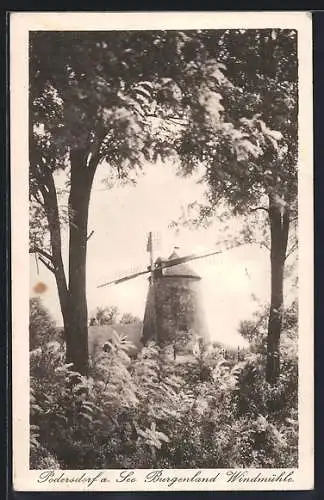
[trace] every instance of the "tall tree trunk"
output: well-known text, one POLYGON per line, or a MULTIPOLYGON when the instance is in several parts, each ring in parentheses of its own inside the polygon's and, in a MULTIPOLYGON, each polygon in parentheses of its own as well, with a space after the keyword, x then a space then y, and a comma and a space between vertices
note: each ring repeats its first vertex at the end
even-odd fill
POLYGON ((64 324, 65 326, 68 316, 67 307, 68 291, 62 256, 62 246, 60 222, 59 215, 57 195, 53 178, 51 174, 47 183, 48 190, 47 199, 47 207, 46 209, 49 226, 50 238, 52 253, 52 259, 53 271, 57 286, 60 305, 64 324))
POLYGON ((85 151, 76 150, 71 152, 70 156, 71 168, 71 184, 69 200, 70 235, 69 242, 69 279, 67 313, 65 328, 66 337, 67 359, 69 362, 73 363, 74 369, 84 375, 88 374, 88 316, 86 296, 86 263, 87 241, 88 213, 92 184, 96 166, 92 164, 87 164, 85 151))
POLYGON ((38 168, 33 165, 32 169, 36 180, 38 181, 38 187, 43 199, 43 204, 46 214, 48 222, 50 236, 51 254, 49 257, 45 255, 48 262, 43 262, 46 266, 55 276, 58 292, 60 305, 64 324, 65 325, 67 318, 67 303, 68 291, 62 256, 62 246, 58 202, 54 179, 52 173, 49 169, 44 169, 38 172, 38 168))
POLYGON ((53 174, 50 168, 43 164, 43 160, 35 144, 33 134, 33 122, 29 119, 29 148, 30 168, 32 173, 32 177, 37 181, 38 188, 43 198, 43 206, 45 210, 48 222, 50 236, 51 254, 47 268, 53 272, 56 281, 64 326, 67 319, 67 303, 68 291, 62 256, 62 245, 60 223, 57 194, 53 174))
POLYGON ((269 199, 269 216, 271 240, 271 250, 270 254, 271 266, 271 298, 267 340, 267 355, 266 380, 272 385, 276 383, 280 374, 280 339, 282 324, 283 298, 284 268, 287 247, 289 227, 289 213, 288 208, 279 203, 272 195, 269 199))

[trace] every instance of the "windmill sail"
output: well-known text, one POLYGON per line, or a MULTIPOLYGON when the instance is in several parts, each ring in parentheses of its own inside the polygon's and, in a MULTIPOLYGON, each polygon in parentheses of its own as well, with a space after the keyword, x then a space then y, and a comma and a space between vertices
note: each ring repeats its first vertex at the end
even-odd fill
POLYGON ((142 275, 147 274, 151 271, 150 270, 150 269, 143 271, 142 271, 114 280, 104 283, 98 286, 97 288, 100 288, 114 284, 118 284, 135 278, 142 275))
POLYGON ((152 253, 153 245, 153 241, 152 232, 149 232, 147 244, 146 251, 150 253, 151 251, 152 253))
MULTIPOLYGON (((191 261, 209 257, 210 256, 222 253, 223 252, 219 250, 217 251, 214 250, 212 251, 199 254, 191 254, 183 257, 179 257, 165 261, 161 261, 160 263, 155 265, 155 270, 163 269, 174 266, 191 261)), ((148 269, 135 273, 122 277, 118 279, 107 282, 98 286, 97 288, 108 286, 114 284, 118 284, 135 278, 139 276, 147 274, 151 272, 151 266, 148 269)), ((152 243, 149 239, 148 246, 152 243)))
POLYGON ((191 254, 183 257, 179 257, 171 260, 165 261, 162 262, 162 268, 165 268, 174 266, 191 261, 199 259, 206 258, 210 256, 222 253, 222 251, 210 251, 212 252, 208 252, 200 254, 191 254))

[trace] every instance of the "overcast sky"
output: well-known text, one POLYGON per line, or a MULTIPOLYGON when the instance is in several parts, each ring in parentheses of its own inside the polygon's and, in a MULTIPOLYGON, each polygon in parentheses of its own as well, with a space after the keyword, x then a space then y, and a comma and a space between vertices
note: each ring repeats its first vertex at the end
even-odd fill
MULTIPOLYGON (((146 277, 140 277, 125 283, 97 289, 99 284, 148 266, 150 257, 146 251, 147 235, 150 230, 159 234, 159 244, 155 254, 168 257, 176 245, 181 248, 177 251, 181 255, 213 249, 224 236, 223 227, 217 220, 207 229, 191 230, 182 228, 177 232, 169 227, 170 222, 180 216, 182 208, 192 201, 202 199, 204 187, 193 178, 182 178, 175 175, 174 165, 148 165, 143 176, 139 178, 136 186, 118 187, 108 190, 102 182, 102 178, 106 173, 103 165, 99 170, 95 179, 90 206, 89 221, 89 231, 95 231, 88 243, 87 276, 87 289, 88 307, 90 314, 97 306, 116 305, 121 312, 130 312, 142 318, 143 316, 148 283, 146 277)), ((201 285, 204 307, 211 338, 232 345, 243 343, 237 332, 241 320, 250 318, 258 306, 252 295, 258 298, 259 303, 268 302, 270 289, 269 256, 268 252, 255 246, 247 246, 234 249, 215 256, 190 263, 191 267, 202 276, 201 285)), ((62 321, 54 278, 40 262, 37 275, 35 260, 31 255, 30 261, 31 293, 35 284, 40 281, 48 285, 48 289, 41 297, 60 326, 62 321)), ((63 247, 66 256, 66 240, 63 247)))

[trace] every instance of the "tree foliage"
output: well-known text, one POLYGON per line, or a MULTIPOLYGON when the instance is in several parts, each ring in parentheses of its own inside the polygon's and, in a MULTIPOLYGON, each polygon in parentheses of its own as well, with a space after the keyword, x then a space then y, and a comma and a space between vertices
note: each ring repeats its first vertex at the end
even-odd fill
POLYGON ((109 325, 117 323, 117 322, 119 315, 119 311, 117 307, 115 306, 109 306, 105 307, 97 307, 97 308, 92 316, 91 315, 90 321, 90 325, 109 325))
POLYGON ((43 347, 46 343, 57 340, 58 336, 57 330, 55 322, 43 304, 39 297, 34 297, 30 299, 29 330, 29 349, 33 350, 40 347, 43 347))
POLYGON ((133 361, 128 354, 129 345, 116 335, 112 340, 112 350, 98 352, 89 377, 83 377, 73 371, 71 365, 65 365, 64 346, 51 343, 41 351, 32 351, 31 357, 31 469, 45 463, 52 468, 72 469, 113 468, 211 468, 234 467, 295 467, 297 463, 297 380, 294 372, 284 365, 278 387, 274 390, 260 376, 265 364, 254 354, 248 355, 245 361, 227 363, 218 350, 202 349, 188 361, 179 363, 166 350, 152 343, 145 347, 133 361))
POLYGON ((131 313, 125 313, 121 316, 120 321, 120 323, 123 324, 130 324, 135 323, 139 324, 143 322, 142 321, 138 316, 134 315, 131 313))
POLYGON ((205 174, 210 189, 211 201, 218 202, 220 198, 225 198, 237 211, 243 211, 259 204, 263 195, 267 195, 271 192, 285 199, 294 201, 297 193, 297 78, 296 33, 288 30, 272 30, 227 30, 219 34, 219 38, 216 44, 212 33, 206 32, 201 35, 210 58, 215 57, 223 70, 216 72, 217 80, 207 80, 204 95, 195 98, 202 103, 197 102, 193 113, 188 116, 187 128, 179 141, 179 149, 184 169, 189 170, 202 164, 206 166, 205 174))

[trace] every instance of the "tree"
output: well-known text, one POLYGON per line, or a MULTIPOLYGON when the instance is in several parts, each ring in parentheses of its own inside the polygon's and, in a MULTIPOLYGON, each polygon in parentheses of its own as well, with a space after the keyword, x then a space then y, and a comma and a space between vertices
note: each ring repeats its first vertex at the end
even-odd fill
POLYGON ((45 345, 46 343, 57 339, 57 329, 54 321, 47 310, 42 303, 40 297, 34 297, 30 299, 29 331, 29 349, 32 350, 45 345))
POLYGON ((131 313, 124 313, 121 318, 120 321, 121 324, 134 324, 134 323, 138 324, 142 323, 142 321, 139 317, 134 315, 131 313))
POLYGON ((208 205, 201 207, 201 220, 214 214, 216 209, 224 200, 234 214, 248 214, 259 210, 266 214, 269 233, 271 269, 271 293, 267 340, 267 381, 273 384, 278 378, 280 370, 279 346, 282 323, 284 267, 289 251, 287 251, 289 231, 296 220, 297 204, 297 158, 298 150, 297 127, 298 98, 297 81, 297 55, 296 32, 289 30, 226 30, 215 37, 213 32, 201 32, 200 39, 211 61, 215 59, 224 65, 221 70, 211 72, 213 64, 197 62, 205 66, 206 79, 203 85, 189 88, 190 109, 175 141, 184 172, 189 174, 198 168, 203 168, 203 178, 208 186, 208 205), (213 81, 207 78, 208 73, 215 75, 213 81))
MULTIPOLYGON (((130 116, 117 95, 123 85, 112 63, 112 68, 104 67, 110 59, 102 38, 95 39, 91 34, 87 40, 78 38, 76 34, 35 33, 31 36, 30 91, 30 150, 31 196, 45 211, 50 237, 50 252, 39 246, 35 248, 43 262, 55 275, 63 318, 68 360, 73 362, 75 369, 86 374, 88 369, 86 278, 87 224, 91 189, 97 166, 102 160, 108 160, 111 167, 117 167, 120 176, 126 175, 127 168, 139 165, 142 146, 142 127, 130 116), (58 194, 53 176, 57 169, 68 171, 69 193, 68 211, 69 233, 69 266, 67 279, 63 265, 61 235, 61 223, 58 205, 58 194)), ((115 67, 119 64, 115 57, 115 67)))
POLYGON ((30 36, 30 108, 29 131, 30 157, 30 192, 32 220, 37 222, 31 225, 31 252, 37 252, 40 260, 55 276, 63 319, 68 361, 74 363, 74 368, 84 374, 88 371, 87 313, 86 290, 86 263, 88 228, 88 211, 93 180, 99 163, 107 163, 107 178, 126 180, 142 166, 144 160, 150 156, 152 142, 150 125, 143 117, 151 101, 152 83, 162 74, 166 77, 171 73, 166 61, 177 61, 174 37, 152 32, 82 32, 33 32, 30 36), (69 227, 69 259, 67 276, 63 264, 61 230, 63 215, 59 208, 60 193, 55 182, 55 176, 58 171, 66 175, 66 188, 69 193, 68 208, 63 216, 69 227))
POLYGON ((108 306, 110 307, 101 308, 103 307, 98 307, 95 312, 90 319, 90 325, 98 324, 99 325, 109 325, 117 323, 117 321, 119 314, 118 308, 115 306, 108 306))
MULTIPOLYGON (((40 260, 55 276, 63 319, 68 361, 74 363, 74 368, 84 374, 88 372, 88 349, 87 334, 88 316, 86 296, 86 261, 88 230, 88 211, 93 180, 99 164, 106 164, 109 185, 113 185, 115 180, 134 181, 137 173, 145 161, 156 161, 176 152, 170 143, 174 133, 169 126, 177 128, 190 104, 190 95, 206 79, 205 65, 195 64, 206 60, 206 52, 197 32, 156 31, 102 32, 44 32, 30 33, 30 117, 29 121, 31 225, 31 252, 37 252, 40 260), (65 221, 69 229, 69 248, 68 273, 64 270, 62 250, 61 227, 65 221), (68 193, 68 208, 63 212, 60 208, 61 194, 55 181, 58 172, 65 174, 65 189, 68 193)), ((215 60, 211 67, 215 71, 219 68, 215 60)))

